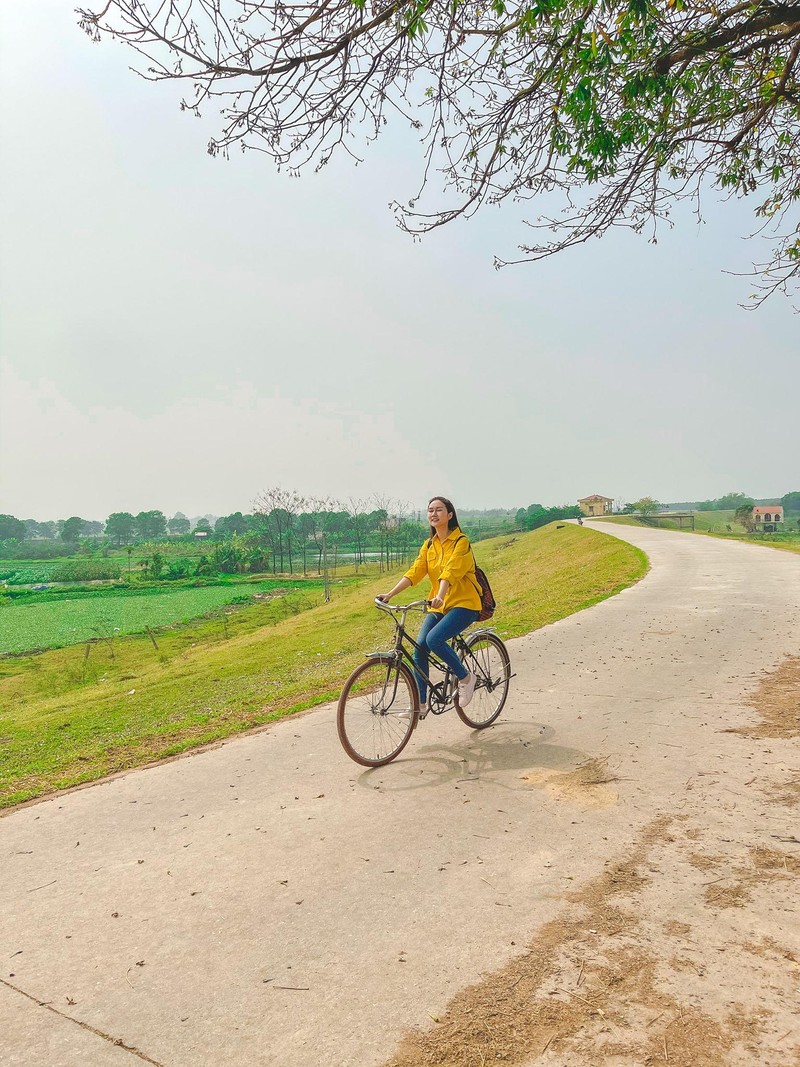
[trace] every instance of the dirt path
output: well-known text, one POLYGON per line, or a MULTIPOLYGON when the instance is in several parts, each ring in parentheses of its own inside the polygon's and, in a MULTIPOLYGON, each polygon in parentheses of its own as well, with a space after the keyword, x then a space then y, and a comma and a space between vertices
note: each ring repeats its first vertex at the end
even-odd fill
POLYGON ((288 1067, 514 1063, 521 1065, 748 1064, 783 1067, 800 1062, 798 876, 798 665, 788 660, 800 652, 800 558, 751 546, 660 531, 621 529, 615 532, 646 549, 654 565, 646 580, 612 600, 511 644, 517 677, 507 711, 494 729, 471 735, 453 715, 425 722, 400 760, 379 772, 360 772, 337 747, 331 707, 175 763, 136 773, 16 812, 1 820, 0 1017, 4 1032, 3 1063, 53 1067, 146 1062, 170 1066, 275 1064, 288 1067))

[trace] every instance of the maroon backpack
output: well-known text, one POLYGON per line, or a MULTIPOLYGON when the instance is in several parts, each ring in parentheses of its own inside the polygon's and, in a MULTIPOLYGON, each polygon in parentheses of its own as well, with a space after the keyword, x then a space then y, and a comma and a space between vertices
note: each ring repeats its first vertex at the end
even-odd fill
MULTIPOLYGON (((484 571, 477 565, 471 545, 470 546, 470 551, 473 556, 473 562, 475 566, 475 579, 481 599, 481 610, 477 620, 478 622, 482 622, 492 618, 496 608, 496 602, 488 579, 484 571)), ((463 536, 463 534, 455 542, 454 547, 463 536)))

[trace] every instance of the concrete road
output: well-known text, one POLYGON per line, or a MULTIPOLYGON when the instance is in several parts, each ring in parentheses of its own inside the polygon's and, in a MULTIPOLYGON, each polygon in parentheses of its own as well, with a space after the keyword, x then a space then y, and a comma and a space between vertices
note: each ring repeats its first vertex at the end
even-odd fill
MULTIPOLYGON (((615 526, 613 533, 645 549, 653 567, 645 579, 618 597, 510 644, 515 675, 507 708, 495 728, 473 734, 453 714, 426 720, 395 764, 368 772, 349 762, 337 742, 332 705, 183 759, 115 779, 13 812, 0 821, 0 1020, 2 1064, 44 1067, 154 1063, 165 1067, 379 1065, 389 1058, 403 1033, 440 1015, 452 994, 509 960, 563 907, 566 894, 595 877, 609 859, 624 853, 655 814, 713 802, 685 786, 742 743, 719 730, 755 719, 744 700, 760 675, 800 649, 800 555, 686 534, 615 526), (619 778, 608 803, 564 803, 541 784, 591 757, 611 758, 619 778)), ((788 755, 778 744, 756 773, 778 775, 788 755)), ((387 632, 376 612, 376 634, 387 632)))

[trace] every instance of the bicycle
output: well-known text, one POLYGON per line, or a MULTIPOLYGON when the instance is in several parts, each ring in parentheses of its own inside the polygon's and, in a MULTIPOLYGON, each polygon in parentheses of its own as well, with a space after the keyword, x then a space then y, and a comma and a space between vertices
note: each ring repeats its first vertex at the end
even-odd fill
MULTIPOLYGON (((421 646, 406 632, 406 616, 411 611, 425 611, 428 602, 423 600, 400 606, 376 600, 374 606, 390 615, 395 627, 394 647, 386 651, 368 653, 366 661, 356 668, 345 683, 337 706, 337 730, 342 746, 351 759, 364 766, 377 767, 392 762, 405 747, 421 718, 419 692, 413 652, 421 646)), ((512 675, 509 655, 504 643, 491 628, 480 628, 464 635, 458 634, 450 643, 464 664, 477 678, 473 699, 466 709, 459 705, 457 681, 449 667, 429 652, 428 711, 436 716, 454 708, 463 722, 474 729, 485 729, 495 722, 505 704, 512 675), (438 682, 430 678, 430 667, 444 673, 438 682)))

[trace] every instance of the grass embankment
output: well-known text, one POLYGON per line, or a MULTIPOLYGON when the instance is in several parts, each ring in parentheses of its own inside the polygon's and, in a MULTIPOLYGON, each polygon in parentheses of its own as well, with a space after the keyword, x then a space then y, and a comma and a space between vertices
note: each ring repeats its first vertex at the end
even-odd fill
MULTIPOLYGON (((187 750, 335 698, 347 674, 367 650, 388 644, 391 624, 374 610, 370 600, 394 580, 385 576, 335 590, 333 601, 310 609, 289 597, 219 620, 203 621, 155 635, 158 649, 149 637, 132 637, 107 643, 68 648, 0 662, 0 807, 7 806, 187 750)), ((499 607, 495 623, 505 637, 521 635, 609 597, 639 579, 647 570, 647 559, 637 548, 592 530, 554 524, 532 533, 480 542, 476 555, 490 576, 499 607)), ((428 590, 418 587, 405 595, 412 600, 428 590)))
MULTIPOLYGON (((694 512, 695 532, 727 532, 745 536, 746 530, 740 524, 734 521, 734 511, 715 511, 713 512, 694 512)), ((669 529, 679 529, 679 522, 666 516, 659 516, 648 522, 635 515, 614 515, 598 517, 596 521, 600 521, 615 524, 652 527, 657 526, 669 529)), ((682 529, 692 532, 687 526, 682 529)))

